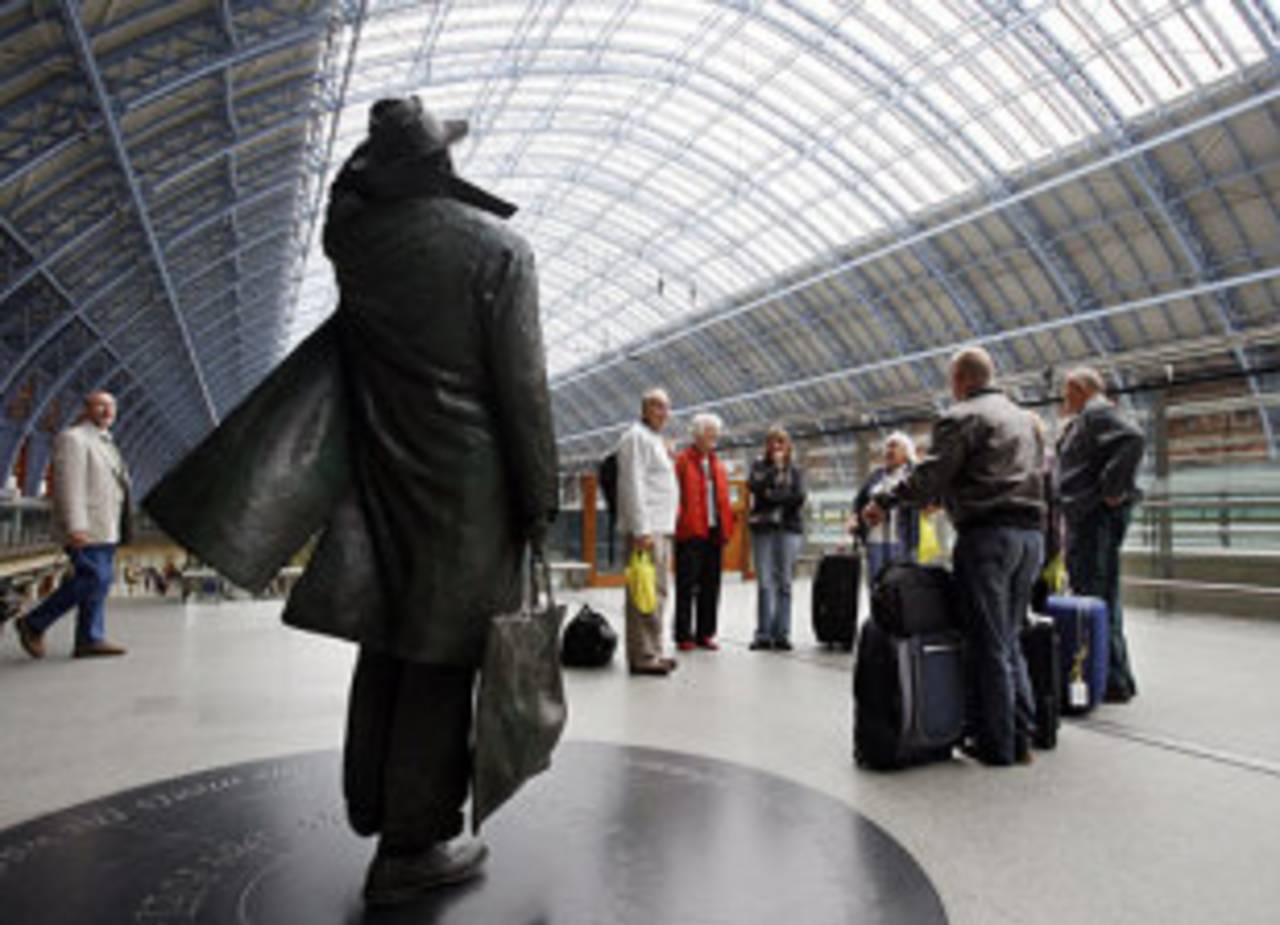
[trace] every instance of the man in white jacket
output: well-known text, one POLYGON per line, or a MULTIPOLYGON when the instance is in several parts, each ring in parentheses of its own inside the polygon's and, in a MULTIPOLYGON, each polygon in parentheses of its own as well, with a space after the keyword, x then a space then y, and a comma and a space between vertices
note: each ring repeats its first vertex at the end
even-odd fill
POLYGON ((651 551, 657 578, 657 604, 652 613, 643 613, 636 606, 628 589, 626 604, 626 642, 628 662, 632 674, 665 675, 675 668, 675 660, 663 656, 663 615, 668 591, 672 543, 679 501, 679 492, 671 449, 661 435, 670 415, 670 400, 665 390, 654 388, 642 396, 641 419, 622 435, 617 449, 619 530, 626 539, 628 560, 635 549, 651 551))
POLYGON ((80 420, 56 436, 53 451, 53 504, 55 525, 75 571, 53 594, 26 615, 14 621, 22 648, 33 658, 45 657, 44 634, 48 627, 74 606, 78 609, 74 657, 123 655, 125 650, 105 639, 105 601, 113 580, 115 548, 121 540, 122 516, 126 516, 130 484, 127 469, 109 431, 116 416, 115 398, 106 391, 88 394, 80 420))

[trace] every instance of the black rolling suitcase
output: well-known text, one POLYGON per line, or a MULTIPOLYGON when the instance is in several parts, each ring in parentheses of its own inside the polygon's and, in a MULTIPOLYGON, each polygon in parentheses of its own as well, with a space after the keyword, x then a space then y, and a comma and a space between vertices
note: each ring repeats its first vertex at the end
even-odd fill
POLYGON ((1061 710, 1061 693, 1062 689, 1060 643, 1057 627, 1052 619, 1032 616, 1028 626, 1021 632, 1021 645, 1030 678, 1033 696, 1035 729, 1032 739, 1034 745, 1041 749, 1052 749, 1056 747, 1061 710))
POLYGON ((838 645, 847 650, 852 649, 858 620, 858 595, 861 561, 856 553, 827 554, 820 560, 813 584, 811 613, 814 635, 819 642, 831 646, 838 645))
POLYGON ((962 636, 955 630, 901 637, 889 633, 873 619, 864 624, 860 632, 854 672, 854 760, 861 766, 879 770, 891 770, 931 761, 946 760, 962 737, 964 724, 964 649, 962 636))
POLYGON ((873 587, 871 617, 861 631, 855 663, 854 684, 855 711, 854 758, 862 766, 885 770, 948 758, 963 736, 965 703, 963 638, 958 627, 951 574, 945 568, 897 562, 882 570, 873 587))

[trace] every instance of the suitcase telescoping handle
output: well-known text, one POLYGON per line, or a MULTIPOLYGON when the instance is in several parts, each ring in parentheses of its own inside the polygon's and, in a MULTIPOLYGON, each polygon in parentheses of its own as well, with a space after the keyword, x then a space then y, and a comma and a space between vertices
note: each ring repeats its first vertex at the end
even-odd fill
POLYGON ((955 651, 961 648, 961 645, 957 643, 934 643, 923 645, 921 649, 922 654, 929 655, 933 655, 955 651))

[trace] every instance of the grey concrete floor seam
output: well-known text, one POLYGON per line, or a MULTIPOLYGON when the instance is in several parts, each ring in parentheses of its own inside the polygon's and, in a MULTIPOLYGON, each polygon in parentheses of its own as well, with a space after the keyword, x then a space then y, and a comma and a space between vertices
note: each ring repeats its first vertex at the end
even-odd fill
POLYGON ((1089 733, 1122 739, 1170 752, 1280 779, 1280 764, 1263 759, 1234 753, 1165 735, 1136 728, 1112 721, 1089 718, 1070 720, 1072 724, 1089 733))

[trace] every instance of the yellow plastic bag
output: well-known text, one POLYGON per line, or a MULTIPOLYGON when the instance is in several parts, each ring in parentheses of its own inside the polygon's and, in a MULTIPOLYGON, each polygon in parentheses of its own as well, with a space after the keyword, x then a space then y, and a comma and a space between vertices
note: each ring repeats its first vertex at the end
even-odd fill
POLYGON ((1066 587, 1066 571, 1063 554, 1057 553, 1042 569, 1041 576, 1050 594, 1062 594, 1066 587))
POLYGON ((646 615, 654 612, 657 607, 657 578, 652 556, 648 551, 637 549, 631 555, 625 573, 626 581, 631 601, 639 612, 646 615))
POLYGON ((931 516, 921 513, 919 524, 919 538, 917 552, 917 563, 929 563, 941 557, 943 551, 931 516))

